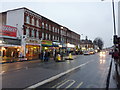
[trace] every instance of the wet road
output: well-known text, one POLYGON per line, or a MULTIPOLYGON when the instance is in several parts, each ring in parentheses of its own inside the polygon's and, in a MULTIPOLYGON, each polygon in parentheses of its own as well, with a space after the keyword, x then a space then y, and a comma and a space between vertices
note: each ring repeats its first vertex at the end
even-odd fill
MULTIPOLYGON (((41 62, 40 60, 25 62, 21 62, 5 64, 2 65, 2 73, 1 71, 2 79, 2 87, 5 88, 26 88, 35 84, 43 81, 68 70, 76 67, 80 65, 84 64, 84 65, 77 69, 67 74, 56 80, 39 87, 45 87, 50 88, 48 87, 61 88, 88 88, 92 87, 97 88, 104 88, 105 86, 108 70, 110 62, 110 57, 108 54, 104 54, 107 56, 99 56, 99 53, 97 53, 97 54, 85 56, 83 55, 79 55, 77 59, 69 61, 61 62, 57 63, 52 60, 48 62, 41 62)), ((112 83, 112 87, 114 88, 114 83, 112 83)))
MULTIPOLYGON (((89 56, 85 56, 86 59, 87 57, 89 61, 92 61, 90 62, 84 66, 79 68, 80 69, 75 70, 72 72, 58 79, 46 84, 39 87, 37 88, 106 88, 106 81, 108 73, 110 61, 110 55, 109 57, 108 53, 104 53, 106 54, 103 54, 99 56, 99 54, 89 56)), ((116 87, 114 83, 113 82, 111 88, 115 88, 116 87)))

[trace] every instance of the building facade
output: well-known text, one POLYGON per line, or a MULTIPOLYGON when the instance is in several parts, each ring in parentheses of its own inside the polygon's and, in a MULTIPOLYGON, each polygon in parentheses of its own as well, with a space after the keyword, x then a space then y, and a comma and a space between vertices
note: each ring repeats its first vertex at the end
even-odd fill
POLYGON ((82 51, 90 51, 94 49, 95 49, 94 45, 92 41, 93 40, 89 40, 88 41, 87 36, 85 40, 81 40, 80 43, 80 47, 82 51))
POLYGON ((60 44, 63 47, 67 47, 67 43, 75 45, 75 46, 79 44, 80 39, 80 35, 57 23, 51 20, 46 18, 35 12, 26 8, 17 8, 19 9, 9 10, 5 12, 2 12, 0 15, 2 15, 2 20, 0 22, 1 26, 6 25, 12 26, 17 28, 17 39, 18 37, 21 41, 21 47, 20 51, 22 52, 23 56, 27 57, 29 59, 37 59, 39 56, 39 52, 40 54, 41 50, 48 49, 55 49, 60 48, 60 44))

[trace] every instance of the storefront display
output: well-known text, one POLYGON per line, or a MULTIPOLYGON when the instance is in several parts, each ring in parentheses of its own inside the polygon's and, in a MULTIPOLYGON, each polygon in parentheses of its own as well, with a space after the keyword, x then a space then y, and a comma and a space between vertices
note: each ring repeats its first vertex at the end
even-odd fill
POLYGON ((38 59, 39 57, 40 50, 40 46, 36 45, 26 45, 26 55, 27 59, 38 59))
POLYGON ((0 51, 1 51, 2 62, 8 62, 15 61, 15 59, 17 59, 19 57, 21 46, 4 46, 6 47, 1 47, 0 51))
POLYGON ((18 58, 21 50, 21 41, 17 36, 17 28, 12 26, 4 25, 0 28, 0 35, 2 35, 2 37, 0 37, 0 55, 2 59, 2 62, 8 62, 17 61, 18 58))
POLYGON ((34 59, 39 59, 40 49, 40 40, 38 39, 39 40, 36 39, 26 38, 25 43, 25 51, 24 49, 25 53, 25 57, 29 60, 34 59))

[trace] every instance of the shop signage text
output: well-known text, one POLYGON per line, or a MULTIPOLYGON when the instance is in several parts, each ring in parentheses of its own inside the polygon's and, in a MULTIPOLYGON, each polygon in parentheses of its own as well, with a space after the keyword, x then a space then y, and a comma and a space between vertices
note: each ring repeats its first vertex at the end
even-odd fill
POLYGON ((15 27, 10 26, 6 25, 2 25, 4 26, 0 27, 0 35, 6 36, 15 37, 17 36, 17 28, 15 27))

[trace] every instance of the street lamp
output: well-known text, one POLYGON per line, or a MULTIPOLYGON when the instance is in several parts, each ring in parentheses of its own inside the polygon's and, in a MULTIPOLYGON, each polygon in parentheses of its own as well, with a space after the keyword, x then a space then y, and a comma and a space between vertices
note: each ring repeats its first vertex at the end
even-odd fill
MULTIPOLYGON (((64 42, 63 37, 61 37, 61 40, 62 47, 60 51, 61 53, 61 60, 63 60, 63 46, 64 42)), ((62 29, 60 30, 63 30, 63 29, 62 25, 60 28, 62 29)), ((62 31, 61 36, 62 36, 62 35, 63 31, 62 31)))
MULTIPOLYGON (((115 13, 114 4, 114 0, 112 0, 112 9, 113 13, 112 11, 113 16, 113 20, 114 32, 114 38, 113 36, 114 42, 113 40, 114 43, 114 47, 115 45, 114 50, 116 47, 117 42, 118 44, 116 32, 116 28, 115 17, 115 13)), ((112 58, 111 61, 108 75, 106 86, 106 90, 108 90, 109 86, 110 76, 112 65, 112 58)), ((104 0, 102 0, 102 1, 103 1, 104 0)))

